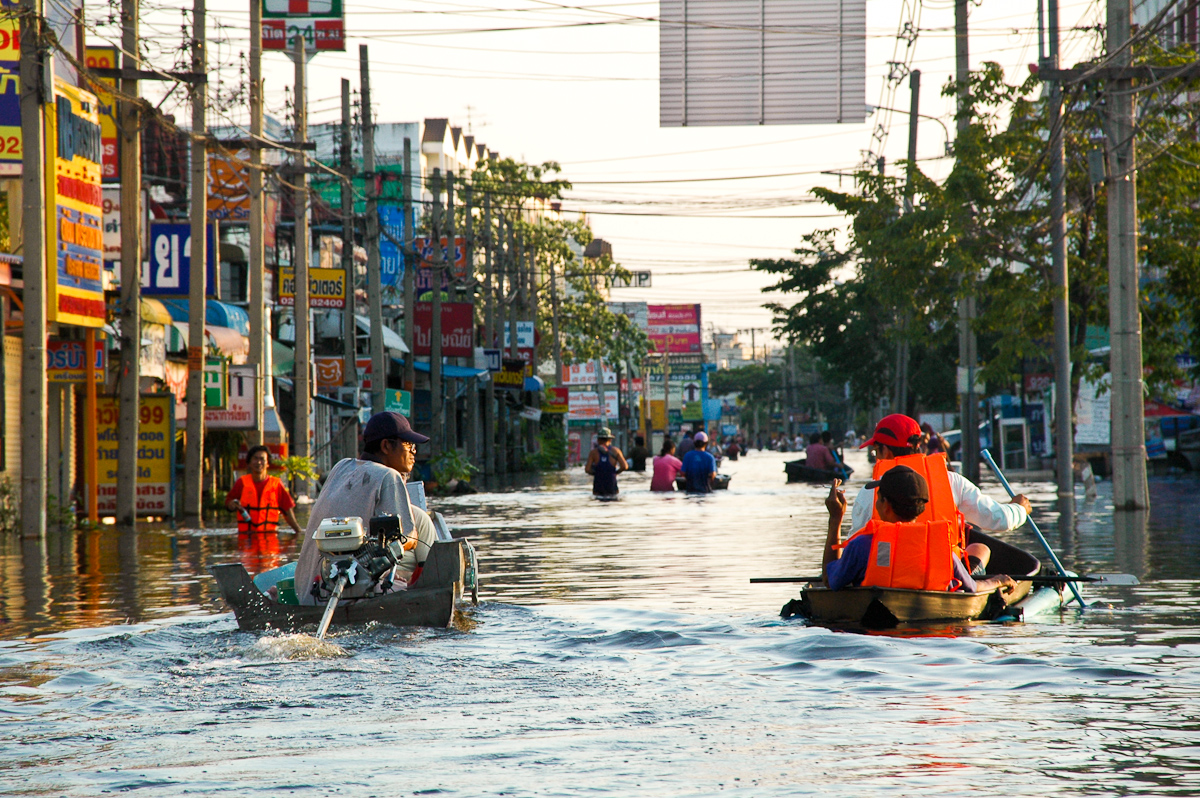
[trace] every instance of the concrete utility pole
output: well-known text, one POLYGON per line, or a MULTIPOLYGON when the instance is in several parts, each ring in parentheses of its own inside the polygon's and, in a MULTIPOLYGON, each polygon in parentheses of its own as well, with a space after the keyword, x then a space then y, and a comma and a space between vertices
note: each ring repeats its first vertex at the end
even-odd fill
MULTIPOLYGON (((136 492, 140 389, 141 311, 141 184, 140 111, 136 103, 123 99, 119 102, 121 123, 119 127, 120 172, 122 189, 121 216, 121 236, 122 240, 120 306, 121 336, 121 368, 118 387, 119 401, 116 521, 119 526, 132 528, 136 521, 136 492)), ((139 70, 139 3, 135 0, 122 0, 121 14, 123 63, 126 68, 139 70)), ((139 97, 137 80, 122 79, 121 90, 125 97, 139 97)), ((199 13, 203 15, 203 0, 198 0, 199 13)), ((196 93, 203 95, 202 85, 197 87, 196 93)))
POLYGON ((343 313, 343 385, 352 387, 358 384, 356 369, 355 278, 353 196, 352 176, 354 172, 351 153, 351 129, 350 80, 343 78, 341 82, 341 96, 342 116, 340 130, 340 165, 342 173, 341 193, 342 237, 342 254, 341 263, 346 279, 346 301, 343 313))
MULTIPOLYGON (((496 295, 494 283, 493 231, 491 213, 491 193, 484 193, 481 224, 483 230, 484 262, 484 299, 485 303, 484 320, 484 348, 495 348, 496 312, 496 295)), ((484 476, 493 476, 496 472, 496 447, 497 435, 495 409, 496 394, 494 380, 489 378, 486 385, 485 394, 483 427, 484 433, 484 476)))
MULTIPOLYGON (((976 337, 971 325, 975 317, 975 285, 972 277, 971 284, 963 287, 964 296, 959 300, 959 363, 960 425, 962 432, 962 449, 961 456, 963 475, 975 483, 979 481, 979 460, 980 454, 977 411, 976 376, 977 356, 976 337)), ((970 0, 955 0, 956 77, 958 104, 957 132, 960 137, 968 130, 970 123, 969 111, 971 104, 969 83, 968 9, 970 0)))
MULTIPOLYGON (((1050 82, 1049 111, 1050 145, 1049 149, 1051 194, 1050 199, 1050 222, 1053 287, 1057 290, 1053 299, 1054 326, 1055 422, 1055 464, 1057 495, 1061 498, 1074 497, 1073 455, 1072 394, 1069 312, 1069 280, 1065 212, 1065 162, 1062 82, 1055 80, 1050 82)), ((1053 70, 1059 69, 1059 13, 1058 0, 1048 0, 1048 67, 1053 70)))
MULTIPOLYGON (((207 157, 206 84, 194 84, 192 99, 192 120, 190 206, 191 240, 190 252, 187 417, 187 448, 185 454, 184 523, 188 526, 203 526, 202 503, 204 432, 204 392, 206 293, 207 157)), ((205 0, 196 0, 193 13, 192 71, 198 76, 206 73, 206 17, 205 0)))
POLYGON ((404 362, 403 385, 404 389, 411 392, 415 391, 415 355, 416 343, 414 327, 415 311, 415 273, 417 266, 417 260, 414 256, 413 247, 415 232, 413 221, 413 206, 411 158, 411 139, 405 137, 403 146, 404 160, 402 190, 403 228, 404 232, 400 254, 403 271, 404 339, 408 350, 404 362))
MULTIPOLYGON (((311 360, 309 268, 310 236, 308 213, 308 183, 306 158, 303 150, 298 149, 294 159, 297 168, 294 173, 294 243, 293 247, 295 352, 293 379, 294 415, 292 455, 307 457, 309 453, 309 435, 311 404, 310 364, 311 360)), ((295 115, 295 143, 300 148, 307 140, 306 42, 302 35, 296 35, 294 49, 295 71, 294 107, 295 115)), ((309 485, 302 478, 296 486, 298 495, 307 496, 309 485)))
POLYGON ((23 0, 20 34, 20 101, 23 144, 22 163, 22 205, 31 210, 22 214, 22 236, 24 267, 24 294, 20 416, 21 430, 21 525, 23 538, 44 540, 46 531, 47 477, 47 435, 46 408, 48 403, 46 345, 47 311, 46 306, 45 215, 39 211, 46 206, 43 103, 50 88, 43 84, 43 52, 41 38, 44 23, 41 0, 23 0))
MULTIPOLYGON (((372 367, 372 413, 384 412, 385 406, 385 392, 387 388, 387 367, 383 342, 382 286, 381 281, 380 235, 377 202, 378 177, 375 172, 375 129, 372 112, 369 73, 368 45, 359 45, 361 109, 364 173, 366 185, 366 201, 365 205, 368 284, 369 314, 371 329, 369 339, 372 367)), ((406 158, 405 170, 409 166, 406 158)))
POLYGON ((259 390, 254 391, 257 426, 247 434, 251 445, 262 444, 264 439, 264 398, 271 384, 271 375, 266 370, 268 359, 266 349, 271 340, 267 332, 264 290, 265 256, 263 234, 265 225, 263 195, 264 184, 262 166, 263 110, 262 51, 261 43, 262 7, 260 2, 250 2, 250 55, 249 74, 250 134, 251 138, 249 180, 250 204, 248 268, 248 309, 250 328, 250 351, 247 362, 256 369, 259 390))
MULTIPOLYGON (((476 277, 474 259, 475 249, 473 209, 473 190, 471 182, 465 182, 463 190, 464 214, 464 230, 466 269, 471 306, 472 340, 474 340, 475 312, 477 304, 478 282, 476 277)), ((479 397, 479 383, 477 378, 471 377, 468 382, 466 424, 467 422, 466 439, 468 459, 477 464, 481 459, 482 453, 480 429, 481 425, 479 397)))
MULTIPOLYGON (((1113 465, 1113 494, 1114 510, 1149 509, 1149 502, 1144 435, 1143 376, 1141 326, 1139 309, 1138 226, 1137 220, 1134 91, 1130 78, 1120 77, 1109 81, 1107 90, 1109 161, 1108 199, 1108 236, 1112 394, 1111 403, 1111 441, 1113 465)), ((1109 0, 1107 10, 1107 48, 1113 69, 1129 67, 1133 61, 1130 45, 1132 10, 1130 0, 1109 0)))
POLYGON ((456 250, 455 243, 454 172, 446 171, 445 184, 447 202, 442 227, 447 243, 434 285, 434 313, 431 326, 434 332, 431 338, 431 377, 436 367, 442 399, 440 406, 440 449, 434 451, 452 451, 456 449, 457 439, 456 412, 457 408, 456 391, 452 388, 448 391, 444 380, 443 347, 442 292, 440 288, 442 275, 453 275, 456 250))
MULTIPOLYGON (((921 73, 918 69, 910 73, 910 99, 907 179, 904 200, 904 213, 912 213, 914 208, 913 201, 914 192, 913 179, 916 168, 919 110, 920 83, 921 73)), ((897 344, 897 363, 895 412, 904 413, 908 407, 910 347, 908 337, 910 333, 911 313, 905 309, 902 319, 901 338, 897 344)))
POLYGON ((441 287, 442 276, 441 267, 443 259, 440 243, 443 228, 441 199, 442 181, 440 168, 433 168, 430 185, 432 197, 430 220, 430 238, 433 252, 430 267, 431 300, 430 343, 430 420, 431 455, 436 456, 442 451, 444 442, 442 438, 443 407, 441 355, 441 287))

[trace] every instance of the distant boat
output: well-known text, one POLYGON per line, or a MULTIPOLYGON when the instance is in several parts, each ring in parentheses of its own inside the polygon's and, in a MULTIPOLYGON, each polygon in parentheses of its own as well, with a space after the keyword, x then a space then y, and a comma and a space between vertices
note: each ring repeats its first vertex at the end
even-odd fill
POLYGON ((853 467, 843 464, 840 470, 833 470, 812 468, 807 465, 807 457, 785 463, 785 472, 787 476, 787 482, 829 483, 834 479, 847 479, 853 472, 853 467))
MULTIPOLYGON (((719 473, 714 475, 714 480, 712 486, 712 490, 723 490, 728 489, 729 483, 732 475, 719 473)), ((676 485, 679 491, 687 491, 687 485, 686 477, 681 474, 676 477, 676 485)))

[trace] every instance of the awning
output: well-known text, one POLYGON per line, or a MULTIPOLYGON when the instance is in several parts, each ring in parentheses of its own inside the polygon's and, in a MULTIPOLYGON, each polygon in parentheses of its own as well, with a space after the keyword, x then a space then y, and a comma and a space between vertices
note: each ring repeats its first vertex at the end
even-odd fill
MULTIPOLYGON (((486 369, 478 369, 448 364, 442 365, 442 376, 446 378, 465 379, 487 376, 490 372, 486 369)), ((415 370, 426 373, 430 372, 431 368, 429 362, 419 361, 415 361, 414 366, 415 370)), ((397 359, 397 362, 404 362, 397 359)))
POLYGON ((272 338, 272 376, 277 377, 289 377, 293 374, 294 368, 294 350, 272 338))
MULTIPOLYGON (((382 328, 382 335, 385 348, 396 351, 402 354, 408 353, 409 351, 402 337, 390 328, 385 325, 382 328)), ((356 314, 355 318, 357 327, 369 335, 371 334, 371 323, 368 317, 356 314)))
POLYGON ((141 298, 141 319, 143 323, 161 324, 167 326, 171 325, 174 319, 168 310, 161 301, 150 298, 141 298))
MULTIPOLYGON (((234 329, 210 324, 206 324, 204 328, 207 344, 215 348, 224 355, 230 358, 233 364, 238 365, 247 363, 249 352, 249 339, 234 329)), ((190 333, 188 323, 183 321, 175 321, 171 328, 175 331, 168 340, 168 352, 186 352, 190 333)))
MULTIPOLYGON (((242 335, 249 336, 250 328, 248 313, 242 308, 226 303, 209 299, 206 303, 205 324, 214 326, 230 328, 242 335)), ((167 309, 173 319, 178 322, 190 322, 190 313, 189 300, 182 298, 165 298, 158 301, 167 309)))

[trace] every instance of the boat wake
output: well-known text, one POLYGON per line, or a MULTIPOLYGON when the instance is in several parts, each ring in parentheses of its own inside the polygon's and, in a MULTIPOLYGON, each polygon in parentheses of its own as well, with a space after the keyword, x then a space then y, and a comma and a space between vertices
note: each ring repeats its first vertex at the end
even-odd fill
POLYGON ((307 634, 298 633, 279 636, 260 637, 253 647, 253 654, 265 660, 312 660, 346 658, 352 656, 344 648, 328 640, 322 640, 307 634))

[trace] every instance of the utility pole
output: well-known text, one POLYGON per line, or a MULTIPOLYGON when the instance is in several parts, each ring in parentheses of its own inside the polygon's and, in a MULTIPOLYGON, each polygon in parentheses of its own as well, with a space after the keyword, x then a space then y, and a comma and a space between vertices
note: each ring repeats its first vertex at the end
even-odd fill
MULTIPOLYGON (((483 232, 485 282, 484 289, 485 310, 484 315, 484 348, 495 348, 496 312, 496 295, 493 278, 494 264, 494 240, 491 213, 491 193, 484 193, 481 223, 483 232)), ((485 391, 484 414, 484 472, 487 477, 496 474, 496 446, 497 434, 495 410, 496 397, 494 380, 488 379, 485 391)))
MULTIPOLYGON (((506 266, 508 297, 508 333, 510 345, 510 357, 516 359, 520 356, 516 331, 518 320, 519 282, 518 253, 515 232, 515 219, 508 219, 507 224, 506 266)), ((512 470, 519 470, 520 461, 516 451, 519 438, 519 419, 514 419, 513 410, 506 401, 507 422, 506 427, 506 449, 512 457, 512 470)), ((521 390, 516 395, 521 396, 521 390)))
MULTIPOLYGON (((1108 234, 1112 393, 1111 404, 1111 443, 1113 463, 1113 503, 1116 510, 1149 509, 1144 430, 1143 378, 1141 327, 1139 304, 1138 236, 1136 186, 1135 110, 1132 80, 1124 76, 1109 80, 1107 93, 1109 160, 1108 202, 1108 234)), ((1107 10, 1107 48, 1113 69, 1128 68, 1132 62, 1131 33, 1132 11, 1130 0, 1109 0, 1107 10)))
POLYGON ((47 325, 45 244, 46 238, 44 207, 46 203, 43 101, 53 88, 43 85, 43 60, 46 56, 41 43, 44 21, 41 0, 22 0, 20 35, 20 101, 23 144, 22 163, 22 205, 30 210, 22 214, 22 235, 24 266, 24 293, 20 415, 21 425, 21 519, 22 537, 44 541, 46 532, 47 476, 47 438, 46 409, 48 404, 46 334, 47 325))
MULTIPOLYGON (((368 294, 371 331, 369 337, 372 367, 372 413, 384 412, 385 407, 385 392, 387 388, 387 367, 383 342, 382 286, 381 282, 380 237, 377 198, 378 177, 375 172, 375 154, 374 127, 370 89, 368 48, 365 44, 359 46, 361 102, 364 174, 366 185, 366 245, 368 256, 368 294)), ((407 156, 404 169, 408 169, 407 156)), ((410 351, 407 359, 414 357, 410 351)), ((406 157, 408 152, 406 139, 406 157)))
MULTIPOLYGON (((530 243, 526 249, 529 267, 528 315, 531 322, 531 357, 530 362, 532 375, 537 377, 539 366, 536 341, 536 330, 538 299, 538 277, 537 252, 536 247, 530 243)), ((528 451, 532 454, 537 448, 539 423, 531 420, 529 424, 528 451)), ((541 405, 540 392, 533 392, 533 405, 536 409, 541 405)))
MULTIPOLYGON (((915 191, 913 180, 916 167, 921 71, 913 70, 910 74, 910 101, 907 178, 904 200, 904 209, 906 214, 914 212, 913 198, 915 191)), ((903 314, 900 333, 900 339, 897 343, 897 372, 895 412, 905 413, 908 405, 908 369, 910 360, 908 335, 910 334, 911 312, 906 309, 903 314)))
MULTIPOLYGON (((1065 157, 1062 82, 1056 79, 1049 85, 1050 171, 1050 209, 1051 255, 1054 293, 1053 302, 1054 323, 1055 421, 1055 467, 1058 497, 1074 498, 1073 458, 1072 393, 1069 314, 1069 280, 1065 215, 1065 157)), ((1048 67, 1053 70, 1060 69, 1059 14, 1058 0, 1048 0, 1048 67)))
MULTIPOLYGON (((294 407, 294 419, 292 453, 297 456, 307 457, 309 453, 309 433, 311 405, 310 366, 311 361, 309 268, 310 238, 308 215, 308 183, 306 158, 302 147, 307 141, 306 43, 303 34, 295 36, 295 82, 294 97, 296 154, 293 159, 297 167, 294 173, 294 239, 293 252, 294 288, 294 319, 295 341, 293 383, 294 407)), ((309 487, 307 480, 300 479, 296 487, 297 494, 307 496, 309 487)))
MULTIPOLYGON (((356 299, 355 295, 356 273, 354 254, 355 247, 352 184, 354 171, 351 152, 351 127, 350 80, 343 78, 341 82, 341 96, 342 116, 340 130, 341 140, 340 145, 342 237, 342 267, 345 273, 346 297, 343 312, 343 385, 349 387, 358 386, 356 363, 356 299)), ((356 456, 357 424, 352 421, 348 426, 346 437, 347 445, 342 448, 350 456, 356 456)))
MULTIPOLYGON (((962 296, 959 301, 959 347, 958 388, 960 396, 960 415, 962 435, 962 451, 961 456, 963 475, 973 482, 979 482, 979 456, 980 456, 977 414, 976 373, 977 358, 976 337, 971 325, 975 317, 975 288, 973 275, 968 285, 961 286, 962 296)), ((955 0, 956 79, 958 104, 957 132, 960 139, 970 127, 970 109, 968 23, 969 0, 955 0)))
MULTIPOLYGON (((437 325, 438 335, 436 339, 439 376, 442 380, 443 389, 449 397, 443 401, 442 410, 443 450, 452 451, 457 450, 457 386, 453 383, 447 386, 444 379, 441 312, 441 290, 435 290, 435 296, 439 297, 439 311, 437 325)), ((443 263, 443 274, 453 276, 456 257, 455 230, 454 172, 446 171, 446 190, 447 202, 443 225, 447 241, 443 263)), ((451 291, 448 296, 453 297, 455 292, 451 291)))
MULTIPOLYGON (((475 312, 477 303, 478 283, 474 269, 475 242, 474 235, 473 204, 473 190, 471 182, 465 182, 463 187, 465 256, 471 302, 471 311, 472 341, 475 337, 475 312)), ((475 463, 480 461, 481 457, 479 387, 478 379, 472 376, 467 384, 467 412, 466 416, 467 430, 466 441, 468 459, 475 463)))
POLYGON ((441 311, 442 307, 441 294, 444 254, 440 244, 443 228, 441 199, 442 181, 440 168, 434 168, 431 183, 432 202, 431 219, 431 237, 433 248, 433 257, 431 267, 430 378, 431 442, 431 455, 436 456, 444 450, 443 430, 444 416, 442 382, 441 311))
POLYGON ((402 191, 402 202, 404 225, 404 233, 400 256, 403 267, 404 337, 408 352, 405 356, 403 380, 403 389, 413 392, 415 388, 415 359, 416 341, 414 328, 415 314, 415 272, 418 264, 413 252, 413 243, 415 236, 413 215, 412 180, 414 176, 411 169, 411 140, 405 137, 403 147, 404 159, 402 191))
MULTIPOLYGON (((189 288, 189 308, 187 416, 187 447, 185 455, 184 524, 190 526, 203 526, 202 503, 204 431, 204 390, 206 295, 206 277, 207 171, 206 83, 193 84, 190 207, 191 234, 189 288)), ((193 19, 192 71, 198 76, 206 73, 206 15, 205 0, 195 0, 193 19)), ((137 42, 135 38, 132 43, 136 51, 137 42)), ((127 168, 123 159, 121 169, 127 168)))
MULTIPOLYGON (((116 523, 125 528, 133 528, 136 521, 136 488, 140 390, 141 310, 140 280, 141 276, 141 185, 140 110, 135 102, 121 100, 119 139, 122 194, 121 212, 122 240, 120 307, 121 333, 121 367, 118 391, 119 400, 116 523)), ((123 61, 126 68, 139 69, 139 3, 135 0, 122 0, 121 14, 123 61)), ((120 88, 124 97, 139 97, 137 80, 122 79, 120 88)), ((202 27, 194 46, 202 47, 203 33, 202 27)), ((198 13, 203 17, 203 0, 197 0, 198 13)), ((204 87, 198 86, 194 93, 202 95, 204 87)))
POLYGON ((251 445, 263 444, 264 440, 264 396, 270 392, 272 374, 267 373, 268 356, 265 351, 271 339, 267 331, 264 290, 265 257, 263 232, 265 227, 263 195, 264 182, 262 166, 263 114, 262 50, 261 40, 262 3, 251 1, 250 6, 250 62, 249 66, 250 146, 249 192, 250 200, 248 271, 248 311, 250 327, 250 349, 248 364, 255 368, 258 381, 254 392, 256 427, 249 432, 248 439, 251 445))

